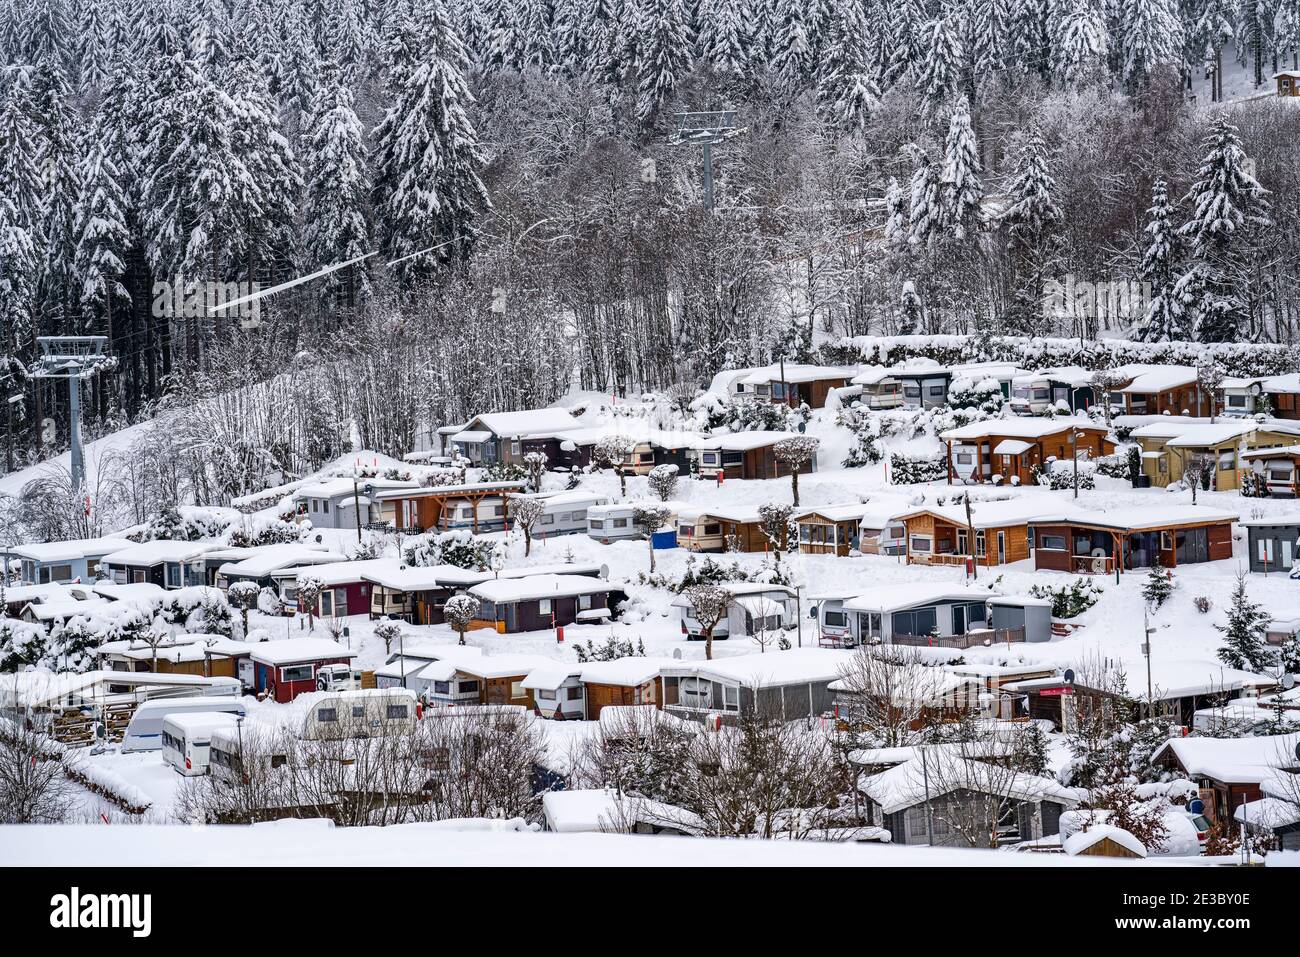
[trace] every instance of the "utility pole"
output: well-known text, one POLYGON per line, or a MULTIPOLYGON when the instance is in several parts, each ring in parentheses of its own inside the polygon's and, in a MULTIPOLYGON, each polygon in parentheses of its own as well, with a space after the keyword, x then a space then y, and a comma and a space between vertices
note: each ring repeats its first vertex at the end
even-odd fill
POLYGON ((1146 660, 1148 717, 1154 717, 1154 705, 1151 663, 1151 637, 1155 630, 1149 626, 1148 614, 1144 608, 1144 641, 1142 647, 1143 653, 1146 660))
POLYGON ((69 386, 70 474, 73 491, 79 493, 84 481, 84 460, 81 439, 80 404, 80 381, 97 373, 110 360, 104 354, 106 336, 49 336, 36 339, 42 354, 35 368, 30 374, 32 379, 67 379, 69 386))
POLYGON ((923 782, 925 797, 925 810, 927 841, 930 847, 934 846, 933 825, 929 783, 928 778, 927 745, 920 745, 923 776, 923 782))
POLYGON ((968 535, 968 545, 967 549, 970 565, 972 581, 977 581, 977 560, 975 554, 975 532, 973 526, 972 509, 969 491, 964 495, 964 501, 968 535))
POLYGON ((712 147, 745 133, 747 129, 735 126, 735 110, 723 110, 706 112, 685 112, 678 114, 678 128, 676 137, 670 141, 670 145, 689 145, 702 147, 702 172, 703 204, 706 211, 713 212, 713 192, 712 147))

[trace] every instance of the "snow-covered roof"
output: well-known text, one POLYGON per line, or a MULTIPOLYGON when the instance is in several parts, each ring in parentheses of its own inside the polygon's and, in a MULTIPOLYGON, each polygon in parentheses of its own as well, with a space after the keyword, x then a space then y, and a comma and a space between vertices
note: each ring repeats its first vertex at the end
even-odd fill
POLYGON ((1087 830, 1076 833, 1062 841, 1062 847, 1065 853, 1072 856, 1080 854, 1104 840, 1108 839, 1140 858, 1145 858, 1148 852, 1140 840, 1127 830, 1108 824, 1093 824, 1087 830))
POLYGON ((455 671, 486 679, 522 676, 526 676, 538 669, 554 663, 552 659, 537 655, 521 653, 505 653, 449 659, 438 663, 452 665, 455 671))
POLYGON ((1237 513, 1196 505, 1154 503, 1149 505, 1100 511, 1083 509, 1061 510, 1041 516, 1034 524, 1070 523, 1122 530, 1134 530, 1158 528, 1167 526, 1190 525, 1239 520, 1237 513))
POLYGON ((1263 391, 1268 393, 1281 394, 1293 394, 1300 393, 1300 373, 1291 373, 1267 378, 1262 384, 1263 391))
POLYGON ((542 502, 545 514, 578 506, 594 507, 609 502, 608 496, 584 490, 575 490, 545 493, 520 493, 508 495, 509 499, 532 499, 542 502))
POLYGON ((206 732, 210 732, 218 728, 233 727, 237 725, 237 719, 234 714, 227 712, 180 712, 166 716, 164 720, 189 735, 200 735, 206 732))
POLYGON ((1000 380, 1014 381, 1017 376, 1022 375, 1024 371, 1013 363, 997 361, 965 363, 953 365, 951 369, 954 376, 972 379, 976 381, 989 378, 1000 380))
POLYGON ((416 498, 435 496, 444 497, 468 493, 480 494, 486 492, 504 493, 525 490, 526 482, 518 480, 488 482, 466 483, 453 485, 423 486, 417 488, 380 490, 375 492, 372 498, 377 501, 384 501, 393 499, 416 498))
POLYGON ((1132 381, 1117 391, 1130 394, 1155 394, 1195 384, 1199 378, 1197 369, 1193 366, 1163 365, 1161 366, 1135 366, 1127 367, 1133 375, 1132 381))
POLYGON ((318 580, 327 587, 368 580, 367 574, 397 569, 400 563, 395 559, 376 558, 374 559, 337 561, 326 565, 314 564, 298 567, 290 566, 283 571, 298 578, 310 577, 318 580))
MULTIPOLYGON (((782 595, 793 600, 796 591, 791 587, 776 584, 757 582, 722 582, 718 584, 727 590, 733 597, 753 594, 782 595)), ((671 602, 671 606, 688 608, 692 605, 688 594, 683 593, 674 597, 671 602)))
POLYGON ((1029 386, 1037 382, 1047 381, 1052 382, 1059 382, 1074 388, 1086 387, 1091 385, 1094 373, 1090 370, 1077 366, 1062 366, 1042 369, 1032 372, 1026 372, 1015 376, 1013 380, 1013 386, 1029 386))
MULTIPOLYGON (((996 501, 972 502, 969 522, 977 529, 1016 526, 1040 520, 1045 516, 1056 514, 1060 511, 1060 504, 1045 495, 996 501)), ((967 524, 965 505, 946 505, 942 506, 925 506, 898 513, 892 517, 897 521, 920 515, 933 515, 951 524, 964 528, 967 524)))
POLYGON ((939 437, 944 440, 959 441, 995 436, 1035 440, 1069 431, 1072 427, 1085 431, 1105 434, 1107 429, 1086 418, 1061 416, 1056 418, 1024 417, 984 420, 972 423, 942 432, 939 437))
POLYGON ((763 384, 784 381, 788 383, 812 382, 833 379, 848 379, 855 373, 852 368, 786 363, 783 370, 780 363, 748 370, 737 381, 742 381, 747 384, 763 384))
POLYGON ((239 685, 238 679, 226 677, 206 677, 195 675, 170 673, 166 674, 97 670, 80 673, 33 670, 5 675, 0 684, 0 707, 39 707, 65 698, 105 693, 108 684, 144 687, 153 686, 171 687, 188 686, 198 689, 226 686, 237 689, 239 685))
POLYGON ((662 501, 655 499, 642 499, 629 502, 610 502, 592 506, 587 511, 588 518, 595 518, 599 519, 612 516, 632 515, 637 508, 667 508, 671 516, 678 516, 686 505, 679 501, 662 501))
POLYGON ((1247 460, 1260 459, 1300 457, 1300 444, 1280 447, 1254 450, 1243 453, 1240 458, 1247 460))
POLYGON ((758 430, 712 436, 702 447, 727 451, 746 451, 769 446, 786 439, 799 437, 799 433, 787 431, 774 431, 758 430))
POLYGON ((251 646, 250 657, 255 661, 265 664, 280 665, 324 659, 342 658, 351 659, 356 657, 357 653, 332 640, 315 638, 291 638, 255 643, 251 646))
POLYGON ((723 505, 712 507, 685 507, 680 509, 677 514, 677 520, 683 524, 696 524, 703 518, 711 518, 729 522, 746 524, 759 522, 761 518, 758 506, 732 505, 723 505))
POLYGON ((126 539, 113 537, 102 537, 64 541, 15 545, 8 549, 10 554, 42 563, 59 562, 88 557, 100 557, 130 547, 133 543, 126 539))
POLYGON ((1186 424, 1179 422, 1176 417, 1161 421, 1142 426, 1132 431, 1131 436, 1136 439, 1165 439, 1170 447, 1200 447, 1218 445, 1252 433, 1256 430, 1255 422, 1223 422, 1212 424, 1186 424))
POLYGON ((334 498, 345 495, 351 498, 354 494, 364 498, 366 486, 370 486, 374 490, 398 489, 418 487, 418 483, 413 481, 405 481, 376 478, 359 478, 355 480, 348 478, 338 478, 302 485, 293 493, 295 498, 334 498))
POLYGON ((641 685, 660 675, 663 669, 679 663, 674 659, 664 657, 627 656, 607 661, 583 663, 580 680, 584 683, 633 687, 641 685))
POLYGON ((470 588, 469 593, 484 600, 496 603, 504 603, 562 597, 597 594, 611 591, 613 587, 608 582, 582 575, 542 574, 520 578, 485 581, 470 588))
POLYGON ((843 603, 845 610, 876 612, 884 613, 948 601, 986 602, 993 595, 988 589, 975 586, 925 582, 904 582, 878 586, 861 592, 843 603))
POLYGON ((109 581, 100 581, 93 586, 94 593, 108 599, 118 601, 132 601, 150 603, 160 600, 166 595, 166 590, 156 584, 148 582, 118 583, 109 581))
POLYGON ((988 793, 998 793, 1017 800, 1028 801, 1052 800, 1072 807, 1080 800, 1079 792, 1061 785, 1054 779, 1026 773, 1013 773, 962 752, 959 747, 938 746, 925 749, 925 763, 917 756, 877 774, 862 777, 859 782, 859 790, 881 806, 885 814, 892 814, 955 790, 964 789, 988 793))
POLYGON ((345 556, 305 544, 284 544, 270 547, 240 561, 223 564, 218 571, 223 575, 242 578, 261 578, 283 569, 347 561, 345 556))
POLYGON ((103 561, 107 564, 141 567, 145 567, 170 562, 185 562, 217 548, 219 543, 164 540, 153 540, 122 548, 105 555, 103 561))
POLYGON ((584 664, 575 662, 568 664, 559 663, 541 666, 530 671, 521 683, 522 688, 532 690, 556 690, 570 679, 580 677, 584 664))
POLYGON ((859 368, 858 372, 851 380, 852 384, 861 385, 876 385, 891 378, 891 371, 888 367, 877 365, 867 365, 859 368))
POLYGON ((797 522, 814 516, 818 516, 833 522, 857 521, 861 522, 868 513, 874 513, 878 511, 878 507, 871 504, 858 502, 858 503, 812 507, 795 512, 793 517, 797 522))
POLYGON ((1153 761, 1171 754, 1189 776, 1210 778, 1227 783, 1261 783, 1269 779, 1280 769, 1293 769, 1300 765, 1294 750, 1300 741, 1300 732, 1285 735, 1232 738, 1191 737, 1172 739, 1157 749, 1152 756, 1153 761))
POLYGON ((1237 822, 1261 828, 1271 829, 1284 827, 1300 823, 1300 807, 1290 801, 1272 797, 1267 797, 1253 801, 1245 802, 1235 809, 1233 816, 1237 822))
POLYGON ((1287 514, 1239 520, 1239 524, 1244 527, 1259 527, 1278 526, 1282 527, 1295 526, 1300 526, 1300 514, 1287 514))
MULTIPOLYGON (((581 423, 567 409, 550 409, 522 410, 511 412, 489 413, 477 416, 467 425, 471 428, 481 426, 496 435, 508 438, 557 435, 579 427, 581 423)), ((454 437, 454 441, 482 441, 475 439, 466 439, 463 431, 454 437)))
POLYGON ((665 674, 697 676, 750 688, 778 686, 835 680, 852 658, 853 652, 831 649, 809 648, 793 648, 717 659, 693 661, 672 661, 664 670, 665 674))
POLYGON ((562 833, 622 831, 638 823, 672 828, 692 833, 703 831, 704 823, 699 816, 688 810, 643 797, 623 795, 612 789, 579 789, 546 792, 543 796, 543 810, 549 831, 562 833))

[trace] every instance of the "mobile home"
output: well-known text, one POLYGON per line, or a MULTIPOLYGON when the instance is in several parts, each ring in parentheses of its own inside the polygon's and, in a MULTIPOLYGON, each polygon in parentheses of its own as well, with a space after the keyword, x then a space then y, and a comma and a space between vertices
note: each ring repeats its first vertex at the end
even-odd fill
MULTIPOLYGON (((752 636, 756 630, 772 631, 793 628, 797 623, 797 600, 793 589, 786 586, 758 583, 732 582, 724 585, 733 595, 726 614, 713 629, 713 639, 725 639, 733 635, 740 637, 752 636)), ((688 596, 680 595, 671 602, 678 610, 682 633, 690 640, 703 640, 703 628, 695 617, 688 596)))
POLYGON ((234 714, 222 712, 183 712, 170 714, 162 720, 161 751, 163 763, 170 766, 183 776, 201 776, 209 773, 211 738, 217 729, 236 729, 238 720, 234 714))
POLYGON ((1016 376, 1012 382, 1010 401, 1011 412, 1021 416, 1042 415, 1052 410, 1063 410, 1069 414, 1085 412, 1097 401, 1096 392, 1092 385, 1093 373, 1081 367, 1060 367, 1041 370, 1016 376))
POLYGON ((222 713, 242 718, 246 716, 246 707, 239 698, 205 696, 162 698, 141 703, 137 708, 126 730, 121 747, 121 752, 156 750, 161 747, 164 720, 173 715, 202 713, 207 714, 222 713))

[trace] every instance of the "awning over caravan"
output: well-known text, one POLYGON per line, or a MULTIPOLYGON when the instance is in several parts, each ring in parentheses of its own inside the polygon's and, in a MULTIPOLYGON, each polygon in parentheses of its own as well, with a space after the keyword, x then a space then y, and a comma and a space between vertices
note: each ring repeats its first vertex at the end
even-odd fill
POLYGON ((1159 459, 1166 456, 1166 451, 1160 450, 1155 451, 1145 451, 1141 453, 1141 459, 1159 459))
POLYGON ((994 454, 1005 455, 1020 455, 1032 447, 1031 443, 1022 440, 1010 439, 1005 439, 996 446, 993 450, 994 454))
POLYGON ((463 431, 453 436, 452 441, 456 442, 473 443, 482 443, 488 441, 491 437, 491 433, 484 431, 463 431))

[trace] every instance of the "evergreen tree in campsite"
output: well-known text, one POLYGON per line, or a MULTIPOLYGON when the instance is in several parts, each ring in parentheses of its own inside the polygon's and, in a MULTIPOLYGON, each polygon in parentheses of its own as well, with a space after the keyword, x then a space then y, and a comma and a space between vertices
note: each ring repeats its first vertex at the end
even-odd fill
POLYGON ((963 97, 951 115, 945 145, 945 154, 941 177, 942 190, 941 213, 943 228, 954 240, 962 241, 977 227, 983 190, 979 175, 982 169, 976 140, 967 103, 963 97))
POLYGON ((1016 269, 1013 315, 1020 331, 1033 333, 1039 318, 1041 297, 1059 255, 1062 215, 1055 199, 1055 182, 1050 172, 1048 148, 1041 134, 1035 129, 1027 139, 1019 154, 1008 196, 1010 203, 999 221, 1007 234, 1007 247, 1016 269))
POLYGON ((739 83, 749 76, 751 35, 747 27, 743 11, 742 0, 709 0, 701 19, 701 55, 714 75, 726 82, 739 83))
POLYGON ((79 132, 77 115, 68 102, 70 92, 61 69, 47 61, 38 68, 32 90, 34 125, 38 136, 37 167, 41 174, 40 201, 41 230, 38 242, 43 259, 39 275, 37 292, 42 330, 48 334, 74 334, 80 331, 73 324, 77 311, 76 283, 73 268, 76 246, 75 219, 79 189, 77 173, 79 132))
POLYGON ((1270 617, 1259 604, 1250 601, 1246 588, 1245 574, 1239 573, 1234 587, 1225 626, 1218 626, 1223 636, 1223 645, 1218 652, 1218 658, 1230 668, 1260 672, 1276 663, 1276 653, 1266 644, 1265 631, 1270 617))
POLYGON ((475 219, 489 204, 487 191, 478 173, 483 164, 476 131, 466 112, 474 100, 464 79, 465 52, 440 0, 429 0, 420 16, 418 32, 410 24, 403 32, 404 37, 419 37, 418 54, 409 67, 398 58, 389 84, 393 102, 374 131, 377 220, 384 225, 380 242, 392 258, 406 257, 440 243, 457 242, 430 255, 421 255, 399 264, 398 275, 404 279, 428 275, 435 255, 446 259, 454 248, 464 252, 476 233, 475 219))
POLYGON ((689 68, 690 40, 682 0, 643 0, 637 31, 637 65, 638 83, 637 116, 643 124, 653 125, 661 108, 675 92, 679 83, 689 68))
POLYGON ((1092 0, 1073 0, 1071 7, 1060 19, 1053 42, 1056 60, 1056 71, 1064 83, 1083 84, 1101 76, 1104 70, 1109 49, 1108 36, 1104 19, 1092 0))
POLYGON ((1147 210, 1148 222, 1144 229, 1147 239, 1140 269, 1141 280, 1150 284, 1150 301, 1144 324, 1137 332, 1139 338, 1148 341, 1184 340, 1191 338, 1184 326, 1182 304, 1175 290, 1178 274, 1180 251, 1179 237, 1172 221, 1174 210, 1169 200, 1165 181, 1158 178, 1153 187, 1152 206, 1147 210))
POLYGON ((838 128, 846 132, 863 133, 872 114, 879 104, 880 91, 867 58, 864 40, 866 29, 859 6, 847 2, 841 13, 825 58, 823 75, 818 92, 822 107, 838 128))
POLYGON ((1129 92, 1136 92, 1146 87, 1153 69, 1160 64, 1176 63, 1179 59, 1182 46, 1182 27, 1173 0, 1123 0, 1121 9, 1122 25, 1119 35, 1123 57, 1122 74, 1129 92))
POLYGON ((33 312, 35 294, 34 279, 37 269, 37 257, 36 248, 29 228, 4 190, 0 190, 0 351, 14 354, 30 344, 35 331, 33 312))
POLYGON ((939 234, 942 222, 942 187, 939 170, 922 148, 913 144, 904 148, 914 167, 909 186, 909 222, 908 235, 909 243, 922 246, 932 245, 939 234))
POLYGON ((1252 233, 1270 224, 1266 194, 1251 171, 1235 127, 1223 115, 1216 118, 1205 141, 1206 154, 1186 199, 1191 208, 1190 217, 1179 233, 1189 241, 1192 260, 1191 268, 1177 281, 1178 296, 1199 323, 1199 338, 1206 342, 1235 341, 1242 336, 1247 313, 1239 292, 1249 261, 1252 233))
POLYGON ((130 308, 130 296, 121 279, 126 270, 126 257, 130 239, 126 218, 126 200, 117 170, 110 157, 102 125, 96 124, 89 137, 80 172, 81 194, 78 201, 75 225, 76 245, 76 273, 79 284, 80 307, 88 330, 114 338, 114 313, 130 308))
POLYGON ((959 24, 955 13, 950 12, 929 22, 925 27, 922 57, 917 66, 917 85, 924 102, 924 109, 931 112, 951 96, 958 86, 963 70, 963 53, 959 24))
POLYGON ((1174 587, 1172 577, 1163 565, 1157 552, 1148 572, 1147 579, 1142 588, 1142 595, 1148 606, 1154 610, 1160 608, 1171 595, 1174 587))
MULTIPOLYGON (((326 62, 321 71, 321 85, 311 109, 313 127, 308 130, 305 150, 306 190, 303 213, 306 265, 312 270, 361 256, 372 249, 367 218, 367 198, 369 189, 363 127, 353 108, 352 94, 335 67, 326 62)), ((337 295, 342 303, 351 304, 369 294, 368 275, 363 263, 326 277, 324 289, 337 295)))

